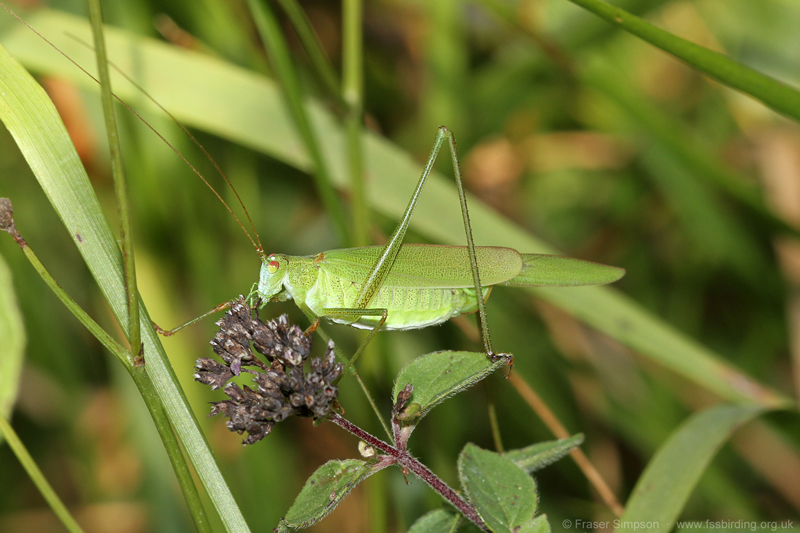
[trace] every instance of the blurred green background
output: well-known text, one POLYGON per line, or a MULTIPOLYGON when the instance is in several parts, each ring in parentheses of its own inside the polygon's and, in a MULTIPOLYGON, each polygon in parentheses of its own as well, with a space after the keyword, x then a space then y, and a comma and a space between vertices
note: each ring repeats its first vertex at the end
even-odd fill
MULTIPOLYGON (((624 267, 628 275, 614 286, 639 306, 767 388, 793 398, 800 383, 800 257, 796 241, 778 232, 728 190, 750 188, 785 222, 800 224, 800 127, 756 101, 726 87, 565 0, 367 2, 364 14, 364 105, 367 127, 423 163, 440 124, 455 132, 468 189, 503 218, 568 255, 624 267)), ((0 238, 0 257, 11 269, 28 343, 13 423, 46 475, 87 530, 121 532, 193 530, 181 494, 144 407, 127 375, 50 293, 10 238, 0 238)), ((720 401, 716 394, 689 378, 586 326, 559 307, 521 291, 498 288, 487 305, 495 348, 515 353, 515 373, 529 382, 571 433, 586 433, 584 450, 623 504, 654 452, 692 412, 720 401)), ((139 286, 150 314, 161 326, 172 327, 250 289, 258 274, 258 257, 232 218, 185 164, 128 112, 119 111, 131 199, 139 286)), ((243 448, 221 419, 205 419, 209 402, 223 397, 192 381, 194 360, 211 355, 207 342, 215 328, 211 318, 163 343, 243 514, 254 531, 271 530, 286 511, 308 475, 328 459, 357 457, 356 440, 328 423, 314 428, 309 420, 288 420, 258 445, 243 448)), ((245 134, 202 128, 192 130, 226 172, 245 202, 266 251, 303 255, 343 246, 295 149, 269 154, 252 143, 225 140, 270 134, 277 126, 266 120, 245 134)), ((739 431, 706 471, 681 516, 688 520, 781 520, 800 516, 800 434, 795 413, 773 413, 739 431)), ((718 51, 789 84, 800 85, 800 5, 789 0, 627 0, 617 4, 675 34, 718 51)), ((272 71, 245 6, 239 2, 124 1, 104 5, 107 23, 268 76, 272 71)), ((505 447, 514 448, 554 437, 506 380, 498 375, 435 409, 410 442, 415 455, 455 486, 457 453, 467 441, 492 449, 487 402, 494 402, 505 447)), ((6 130, 0 132, 0 195, 13 199, 18 228, 62 286, 102 324, 113 328, 107 304, 6 130)), ((116 214, 99 98, 63 58, 45 59, 37 53, 22 61, 35 73, 59 109, 110 219, 116 214)), ((405 531, 419 515, 440 505, 438 497, 415 478, 409 486, 394 468, 367 481, 313 531, 405 531)), ((473 317, 430 330, 383 333, 359 367, 385 413, 389 413, 392 379, 414 356, 442 349, 475 349, 473 317)), ((572 460, 565 459, 537 475, 541 509, 558 532, 564 519, 614 520, 572 460)), ((0 532, 62 530, 7 447, 0 447, 0 532)), ((234 198, 203 157, 168 119, 134 96, 133 105, 208 178, 228 201, 234 198)), ((301 3, 333 65, 341 64, 341 5, 318 1, 301 3)), ((199 72, 191 80, 161 88, 164 106, 192 103, 204 91, 232 101, 246 97, 226 91, 227 80, 199 72)), ((281 10, 276 5, 306 94, 337 116, 281 10)), ((349 417, 377 435, 380 429, 354 382, 342 382, 342 403, 349 417)), ((14 5, 49 39, 65 39, 60 25, 37 27, 35 11, 45 7, 84 16, 81 1, 14 5)), ((397 219, 376 207, 369 233, 376 243, 390 233, 397 219)), ((457 210, 457 196, 423 197, 422 210, 457 210)), ((326 327, 342 347, 352 352, 359 337, 346 327, 326 327)), ((2 14, 0 43, 7 43, 25 30, 9 15, 2 14)), ((265 307, 262 318, 287 312, 300 324, 307 323, 291 302, 265 307)), ((384 199, 402 211, 418 175, 407 175, 404 193, 384 199)), ((408 240, 430 243, 433 237, 417 227, 408 240)), ((499 244, 507 235, 479 236, 478 245, 499 244)), ((446 159, 437 168, 450 175, 446 159)))

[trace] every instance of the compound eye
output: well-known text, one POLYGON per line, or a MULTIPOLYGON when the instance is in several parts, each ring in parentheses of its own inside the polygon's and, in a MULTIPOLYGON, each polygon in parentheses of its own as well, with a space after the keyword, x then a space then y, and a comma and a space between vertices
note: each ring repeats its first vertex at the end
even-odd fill
POLYGON ((269 274, 273 274, 277 272, 280 266, 279 262, 274 260, 268 263, 267 267, 269 274))

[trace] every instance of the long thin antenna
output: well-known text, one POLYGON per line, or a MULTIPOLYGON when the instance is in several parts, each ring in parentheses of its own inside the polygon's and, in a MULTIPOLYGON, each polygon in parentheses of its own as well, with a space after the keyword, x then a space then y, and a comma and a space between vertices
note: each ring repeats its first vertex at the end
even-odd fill
MULTIPOLYGON (((172 120, 202 152, 229 186, 243 210, 254 234, 256 242, 251 239, 258 252, 263 253, 263 247, 252 219, 241 197, 226 174, 217 162, 205 148, 187 128, 169 111, 153 97, 140 85, 113 63, 109 61, 110 65, 131 84, 135 87, 172 120)), ((174 151, 179 155, 227 207, 228 207, 217 192, 191 163, 189 163, 183 155, 137 112, 127 104, 117 97, 118 100, 155 133, 174 151)))
MULTIPOLYGON (((192 163, 171 143, 135 110, 118 96, 112 93, 115 98, 154 133, 185 162, 188 167, 197 175, 214 194, 239 225, 261 258, 265 257, 258 233, 243 201, 227 176, 216 161, 197 139, 162 105, 154 98, 140 85, 113 63, 109 61, 110 65, 130 83, 140 91, 178 126, 205 155, 232 190, 244 212, 255 236, 255 241, 235 213, 228 204, 192 163)), ((62 51, 54 44, 1 2, 0 4, 3 8, 90 78, 99 84, 97 79, 82 66, 62 51)), ((90 49, 95 50, 92 46, 74 35, 66 34, 71 38, 90 49)))
MULTIPOLYGON (((251 217, 241 197, 226 174, 217 162, 205 148, 196 138, 182 123, 139 84, 113 62, 109 61, 109 65, 129 82, 173 121, 202 152, 207 159, 222 177, 232 191, 243 210, 255 236, 255 242, 250 238, 260 255, 263 255, 263 250, 258 233, 251 217)), ((227 208, 227 205, 217 192, 193 165, 168 141, 136 111, 115 95, 118 101, 137 117, 173 150, 177 153, 214 193, 227 208)), ((66 33, 71 38, 93 50, 93 47, 76 36, 66 33)), ((239 223, 239 220, 229 207, 229 211, 239 223)), ((246 230, 244 231, 250 237, 246 230)))

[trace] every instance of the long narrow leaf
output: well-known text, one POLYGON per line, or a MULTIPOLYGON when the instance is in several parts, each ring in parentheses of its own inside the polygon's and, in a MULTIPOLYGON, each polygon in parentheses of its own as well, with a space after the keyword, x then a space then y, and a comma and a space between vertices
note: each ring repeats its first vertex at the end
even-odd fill
POLYGON ((343 207, 336 194, 332 181, 329 163, 320 147, 320 140, 312 125, 306 109, 303 104, 303 96, 304 92, 290 54, 288 46, 281 32, 277 19, 269 6, 262 0, 248 0, 248 5, 275 72, 280 83, 281 93, 296 127, 314 163, 313 174, 322 201, 340 235, 340 239, 344 242, 350 241, 343 207))
POLYGON ((136 277, 130 214, 130 205, 122 157, 122 151, 114 106, 114 101, 109 76, 109 69, 103 32, 102 15, 100 0, 89 0, 89 7, 101 89, 101 97, 111 160, 112 173, 120 221, 120 242, 122 247, 127 299, 128 322, 127 327, 131 355, 138 353, 141 341, 140 322, 138 310, 139 300, 136 277))
POLYGON ((71 533, 80 533, 84 531, 72 516, 47 480, 11 425, 4 417, 0 415, 0 437, 5 437, 10 447, 40 492, 64 526, 71 533))
POLYGON ((760 407, 742 407, 727 405, 720 405, 695 414, 675 432, 656 454, 639 480, 628 502, 619 523, 631 526, 620 526, 619 531, 670 531, 673 526, 696 484, 720 447, 738 427, 764 412, 760 407))
POLYGON ((581 6, 599 16, 684 61, 691 66, 728 86, 760 100, 773 109, 795 119, 800 121, 800 91, 781 82, 754 70, 728 57, 681 38, 657 27, 631 13, 600 0, 569 0, 575 4, 581 6))
POLYGON ((17 304, 11 272, 1 254, 0 257, 0 417, 9 420, 17 395, 24 357, 26 341, 25 331, 21 313, 17 304))
MULTIPOLYGON (((66 226, 116 317, 123 328, 127 326, 127 298, 121 254, 84 169, 55 108, 43 90, 23 68, 4 49, 0 48, 0 117, 15 139, 48 198, 66 226)), ((198 474, 229 531, 249 531, 230 493, 191 411, 153 328, 145 308, 140 306, 146 369, 157 389, 168 415, 198 474)))

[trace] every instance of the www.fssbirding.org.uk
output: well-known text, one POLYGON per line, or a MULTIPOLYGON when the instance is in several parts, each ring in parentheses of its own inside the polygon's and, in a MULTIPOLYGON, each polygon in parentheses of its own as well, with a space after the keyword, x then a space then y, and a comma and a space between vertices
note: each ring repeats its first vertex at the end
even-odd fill
POLYGON ((656 521, 625 521, 620 519, 605 521, 574 519, 564 519, 561 524, 564 529, 574 529, 587 532, 604 530, 641 531, 650 531, 659 530, 670 531, 674 528, 681 529, 708 529, 747 531, 778 531, 791 529, 795 527, 795 520, 770 521, 725 520, 681 521, 662 525, 656 521))

